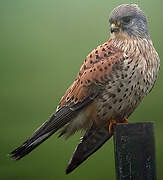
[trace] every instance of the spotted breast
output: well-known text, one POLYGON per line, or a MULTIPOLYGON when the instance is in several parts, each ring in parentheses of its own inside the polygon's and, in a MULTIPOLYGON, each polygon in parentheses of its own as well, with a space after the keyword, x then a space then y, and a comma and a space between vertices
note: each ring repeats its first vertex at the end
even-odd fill
POLYGON ((159 68, 159 64, 160 64, 158 55, 153 46, 152 42, 142 38, 134 37, 129 39, 125 38, 125 41, 122 37, 120 38, 114 38, 111 40, 115 48, 119 48, 123 52, 122 57, 118 63, 113 64, 112 69, 112 73, 107 74, 106 78, 101 85, 101 93, 95 101, 98 116, 102 118, 104 122, 108 122, 109 119, 113 119, 119 122, 129 117, 129 116, 135 109, 139 104, 145 95, 147 95, 151 90, 156 80, 159 68))
POLYGON ((65 126, 63 132, 68 135, 68 137, 80 129, 88 129, 94 124, 100 127, 108 125, 109 121, 113 120, 117 122, 120 122, 129 117, 129 116, 135 109, 139 104, 145 95, 149 93, 152 88, 157 77, 158 72, 159 68, 159 58, 150 40, 148 41, 145 39, 139 38, 134 37, 129 39, 120 37, 111 39, 102 45, 98 47, 89 54, 85 60, 75 81, 70 87, 61 101, 59 107, 69 103, 77 103, 81 101, 86 97, 92 94, 98 89, 99 92, 97 97, 95 98, 93 102, 81 111, 76 118, 75 118, 65 126))

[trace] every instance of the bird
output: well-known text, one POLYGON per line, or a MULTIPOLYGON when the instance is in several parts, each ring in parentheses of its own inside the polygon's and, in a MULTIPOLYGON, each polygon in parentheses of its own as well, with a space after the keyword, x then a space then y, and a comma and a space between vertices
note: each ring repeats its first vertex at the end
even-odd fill
POLYGON ((149 33, 147 19, 145 14, 137 4, 121 4, 113 9, 109 16, 110 32, 110 37, 107 41, 90 52, 85 59, 75 80, 62 97, 55 112, 20 146, 11 152, 10 155, 12 159, 19 160, 32 151, 43 142, 59 130, 59 137, 64 137, 67 139, 78 131, 84 132, 84 134, 76 148, 70 160, 66 169, 66 174, 70 173, 95 152, 113 136, 115 127, 117 123, 129 123, 128 119, 144 98, 152 89, 158 76, 160 65, 160 61, 159 56, 154 47, 149 33))

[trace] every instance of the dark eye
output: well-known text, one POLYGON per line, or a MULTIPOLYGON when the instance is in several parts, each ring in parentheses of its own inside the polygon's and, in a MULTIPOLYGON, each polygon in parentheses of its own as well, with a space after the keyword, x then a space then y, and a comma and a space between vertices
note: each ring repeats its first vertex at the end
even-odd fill
POLYGON ((126 17, 122 18, 123 25, 124 24, 129 24, 131 20, 131 18, 129 17, 126 17))

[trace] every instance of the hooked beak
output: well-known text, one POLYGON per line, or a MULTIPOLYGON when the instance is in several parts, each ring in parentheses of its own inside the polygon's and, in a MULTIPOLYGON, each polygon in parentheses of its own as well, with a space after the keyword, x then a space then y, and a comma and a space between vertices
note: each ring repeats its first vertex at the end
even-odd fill
POLYGON ((117 24, 112 23, 111 26, 111 33, 116 32, 118 32, 120 30, 120 26, 117 24))

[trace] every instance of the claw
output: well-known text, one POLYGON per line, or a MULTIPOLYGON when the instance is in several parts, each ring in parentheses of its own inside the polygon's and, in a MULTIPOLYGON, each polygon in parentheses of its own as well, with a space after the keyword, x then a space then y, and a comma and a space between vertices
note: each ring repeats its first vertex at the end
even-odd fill
MULTIPOLYGON (((112 134, 113 134, 114 126, 116 125, 117 121, 112 119, 112 120, 109 121, 109 133, 112 134)), ((129 123, 129 120, 125 118, 125 120, 124 118, 121 122, 120 120, 120 123, 129 123)))
POLYGON ((123 121, 120 122, 124 123, 129 123, 129 120, 125 118, 123 121))
POLYGON ((109 123, 109 133, 112 134, 113 134, 113 130, 115 125, 116 125, 117 121, 115 120, 110 120, 109 123))

